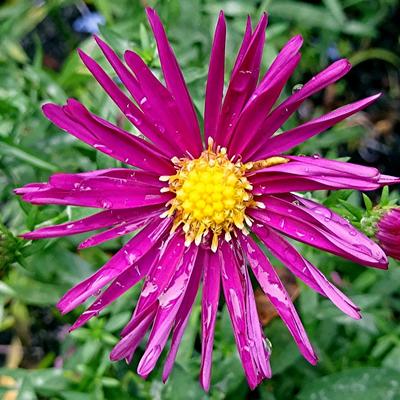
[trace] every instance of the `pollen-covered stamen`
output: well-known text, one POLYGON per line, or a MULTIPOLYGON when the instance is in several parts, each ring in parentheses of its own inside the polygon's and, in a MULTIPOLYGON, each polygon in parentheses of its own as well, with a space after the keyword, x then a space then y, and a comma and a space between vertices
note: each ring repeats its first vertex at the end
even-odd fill
MULTIPOLYGON (((174 157, 172 161, 178 170, 174 176, 163 176, 159 179, 170 184, 161 190, 175 193, 175 198, 168 203, 169 209, 162 216, 174 216, 174 230, 182 223, 186 238, 186 246, 194 241, 198 246, 204 237, 211 233, 211 250, 216 251, 218 244, 218 238, 222 233, 228 242, 231 238, 231 232, 236 227, 246 234, 248 233, 246 226, 251 226, 252 221, 245 213, 248 207, 260 207, 260 203, 253 200, 252 187, 247 179, 245 174, 252 170, 269 166, 266 160, 254 163, 243 164, 240 160, 229 159, 225 148, 214 147, 213 139, 209 138, 208 149, 204 151, 198 159, 185 158, 181 159, 174 157)), ((285 162, 284 158, 278 157, 271 164, 285 162)))

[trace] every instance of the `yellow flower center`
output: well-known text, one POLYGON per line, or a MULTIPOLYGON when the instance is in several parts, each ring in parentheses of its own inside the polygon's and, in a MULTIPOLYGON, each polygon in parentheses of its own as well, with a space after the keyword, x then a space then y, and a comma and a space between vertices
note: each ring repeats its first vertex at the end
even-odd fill
MULTIPOLYGON (((253 188, 246 177, 246 172, 255 168, 265 167, 265 160, 260 166, 260 162, 243 164, 240 160, 228 159, 225 148, 217 147, 214 151, 214 143, 210 138, 207 151, 205 149, 198 159, 178 158, 171 159, 178 171, 174 176, 164 176, 159 179, 163 181, 168 181, 169 186, 161 190, 172 192, 176 196, 167 204, 171 207, 162 215, 165 217, 174 215, 173 231, 182 223, 187 246, 194 241, 198 246, 211 232, 211 250, 216 251, 218 244, 218 238, 222 233, 228 242, 231 238, 231 233, 235 227, 247 234, 246 225, 251 227, 251 219, 245 214, 247 207, 260 207, 264 205, 255 201, 251 192, 253 188)), ((288 161, 280 157, 274 157, 274 159, 280 159, 279 163, 288 161)))

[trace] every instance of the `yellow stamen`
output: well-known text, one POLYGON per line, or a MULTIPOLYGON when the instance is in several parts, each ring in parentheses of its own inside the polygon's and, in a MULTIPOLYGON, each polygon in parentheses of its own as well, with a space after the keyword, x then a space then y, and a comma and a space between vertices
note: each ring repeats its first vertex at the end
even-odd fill
POLYGON ((174 193, 176 197, 169 201, 170 208, 163 216, 174 216, 173 231, 182 223, 185 236, 185 245, 188 246, 194 241, 197 246, 210 234, 211 250, 215 252, 218 246, 219 236, 223 233, 226 241, 231 239, 231 232, 237 228, 248 234, 245 224, 250 227, 252 220, 244 214, 248 207, 259 207, 264 204, 254 201, 251 191, 253 188, 247 179, 246 174, 252 171, 287 162, 290 161, 282 157, 272 157, 268 159, 245 164, 240 161, 234 161, 236 157, 228 158, 226 148, 215 147, 212 138, 209 138, 208 147, 197 159, 181 158, 174 157, 172 161, 177 170, 176 174, 169 177, 164 176, 160 177, 160 181, 168 181, 169 186, 162 189, 162 192, 168 191, 174 193))

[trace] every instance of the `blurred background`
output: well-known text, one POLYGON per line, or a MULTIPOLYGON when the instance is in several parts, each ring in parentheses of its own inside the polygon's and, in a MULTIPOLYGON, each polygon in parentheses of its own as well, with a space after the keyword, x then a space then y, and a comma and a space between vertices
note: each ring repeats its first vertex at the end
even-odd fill
MULTIPOLYGON (((236 351, 229 319, 223 304, 217 323, 212 386, 209 395, 202 392, 198 383, 199 359, 199 304, 194 309, 172 375, 167 385, 162 384, 160 366, 145 382, 134 373, 142 348, 131 364, 109 362, 108 354, 133 309, 139 288, 130 291, 85 327, 68 335, 68 328, 80 311, 62 317, 54 306, 58 298, 70 287, 99 267, 120 247, 123 238, 98 247, 77 252, 75 247, 82 237, 26 243, 15 236, 42 224, 58 223, 84 216, 87 210, 70 207, 37 207, 21 203, 12 193, 12 189, 32 181, 43 181, 56 171, 75 172, 117 166, 116 162, 95 151, 54 127, 42 116, 40 108, 44 102, 62 103, 69 97, 79 98, 90 110, 113 122, 125 124, 117 110, 78 59, 76 48, 81 47, 110 71, 90 36, 98 32, 120 55, 125 48, 135 49, 157 74, 159 66, 155 45, 145 18, 144 6, 154 6, 162 17, 198 110, 202 113, 204 89, 212 35, 219 10, 224 9, 228 21, 227 76, 237 51, 248 13, 255 20, 266 10, 270 17, 263 63, 264 70, 290 36, 300 33, 304 38, 301 63, 285 90, 284 97, 331 62, 343 57, 350 58, 354 68, 346 77, 303 104, 296 116, 287 123, 289 127, 349 102, 379 92, 384 94, 377 103, 300 147, 297 153, 322 155, 378 167, 387 174, 400 175, 400 56, 400 8, 398 0, 325 0, 321 1, 267 0, 149 0, 87 1, 57 0, 41 1, 16 0, 0 2, 0 367, 0 395, 5 400, 58 399, 68 400, 99 399, 170 399, 355 400, 400 400, 400 265, 392 261, 389 271, 370 270, 302 246, 302 252, 363 309, 363 319, 355 322, 343 315, 331 304, 286 274, 275 259, 273 264, 280 270, 320 358, 319 366, 313 367, 303 360, 289 334, 261 293, 256 291, 259 313, 272 347, 273 378, 252 392, 248 389, 236 351)), ((362 215, 360 196, 346 190, 335 193, 318 193, 319 200, 334 208, 357 225, 362 215)), ((374 193, 371 198, 378 200, 380 193, 374 193)))

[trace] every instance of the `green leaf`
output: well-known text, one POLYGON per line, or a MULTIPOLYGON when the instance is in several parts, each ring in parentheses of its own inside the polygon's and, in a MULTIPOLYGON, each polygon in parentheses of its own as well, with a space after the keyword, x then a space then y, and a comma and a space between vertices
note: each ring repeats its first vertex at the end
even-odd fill
POLYGON ((366 194, 362 193, 362 195, 366 209, 369 213, 372 210, 373 206, 373 204, 371 200, 366 194))
POLYGON ((6 139, 0 137, 0 154, 3 155, 15 157, 35 167, 53 172, 58 170, 57 166, 48 162, 33 154, 29 151, 21 146, 11 143, 7 143, 6 139))
POLYGON ((380 205, 383 206, 387 206, 389 203, 389 188, 390 187, 386 186, 384 187, 383 187, 380 201, 380 205))
POLYGON ((341 400, 345 399, 358 400, 396 400, 400 398, 400 384, 398 372, 387 368, 358 368, 326 376, 315 380, 306 386, 300 393, 297 399, 300 400, 322 399, 327 400, 341 400))

